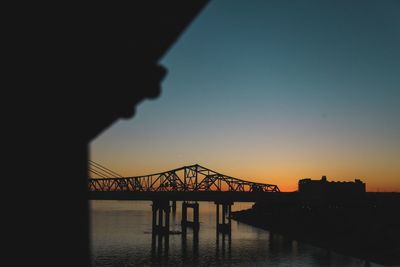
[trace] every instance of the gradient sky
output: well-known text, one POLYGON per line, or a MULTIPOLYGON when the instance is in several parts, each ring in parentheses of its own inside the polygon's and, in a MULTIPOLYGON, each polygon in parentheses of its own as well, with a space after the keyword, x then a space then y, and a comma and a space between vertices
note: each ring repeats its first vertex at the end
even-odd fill
POLYGON ((132 176, 158 172, 196 163, 225 174, 255 181, 277 184, 284 191, 296 190, 298 179, 306 177, 318 179, 325 174, 329 180, 349 181, 358 178, 366 182, 368 191, 400 191, 400 1, 348 1, 300 1, 212 0, 160 62, 170 71, 162 84, 162 96, 156 100, 140 103, 134 120, 120 120, 91 143, 91 158, 123 175, 132 176))

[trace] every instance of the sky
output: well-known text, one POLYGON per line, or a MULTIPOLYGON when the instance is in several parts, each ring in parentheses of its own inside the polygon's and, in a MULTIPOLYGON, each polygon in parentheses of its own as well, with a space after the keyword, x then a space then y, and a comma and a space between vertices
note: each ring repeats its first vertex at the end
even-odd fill
POLYGON ((138 106, 135 117, 130 120, 120 120, 90 143, 91 159, 125 176, 146 175, 196 163, 224 174, 252 181, 276 184, 283 191, 295 191, 300 178, 320 179, 323 174, 331 181, 352 181, 357 178, 365 182, 368 191, 400 191, 400 15, 400 2, 395 0, 357 1, 332 0, 300 1, 212 0, 192 23, 163 58, 161 64, 168 69, 168 74, 162 83, 162 94, 157 100, 145 100, 138 106))

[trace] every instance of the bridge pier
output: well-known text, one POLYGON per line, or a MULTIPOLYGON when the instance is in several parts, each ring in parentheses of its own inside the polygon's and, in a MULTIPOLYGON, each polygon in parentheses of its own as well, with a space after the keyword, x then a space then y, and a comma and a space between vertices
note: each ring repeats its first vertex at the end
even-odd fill
POLYGON ((216 206, 216 224, 217 236, 218 234, 219 233, 231 235, 231 207, 233 204, 233 202, 225 202, 227 201, 222 202, 218 201, 219 202, 215 202, 216 206), (222 214, 220 214, 220 204, 222 208, 222 214))
POLYGON ((175 214, 176 214, 176 202, 174 199, 172 202, 172 213, 175 214))
POLYGON ((195 233, 199 231, 199 225, 200 227, 199 220, 199 204, 196 202, 193 203, 184 201, 183 203, 182 201, 182 218, 181 222, 182 230, 183 233, 186 233, 186 228, 188 227, 192 227, 195 233), (193 208, 193 221, 188 221, 187 214, 187 209, 189 208, 193 208))
POLYGON ((153 200, 152 207, 152 233, 158 235, 168 235, 169 233, 170 217, 170 210, 169 201, 167 200, 153 200), (157 218, 157 213, 158 215, 158 221, 157 218))

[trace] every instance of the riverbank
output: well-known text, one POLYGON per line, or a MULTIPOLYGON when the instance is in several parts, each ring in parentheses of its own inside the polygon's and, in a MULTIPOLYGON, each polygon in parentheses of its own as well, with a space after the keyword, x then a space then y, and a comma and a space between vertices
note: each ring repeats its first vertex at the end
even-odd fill
POLYGON ((322 200, 313 202, 297 199, 287 203, 266 203, 258 202, 251 209, 234 212, 231 217, 238 221, 260 228, 278 233, 284 236, 343 254, 356 257, 387 266, 400 266, 400 193, 390 195, 369 195, 361 200, 335 201, 322 200))

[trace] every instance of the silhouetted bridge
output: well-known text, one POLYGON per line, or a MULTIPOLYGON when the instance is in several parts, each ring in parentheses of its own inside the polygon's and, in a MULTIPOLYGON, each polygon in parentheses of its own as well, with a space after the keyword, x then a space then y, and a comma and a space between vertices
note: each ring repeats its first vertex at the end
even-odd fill
POLYGON ((89 171, 98 178, 88 178, 89 199, 126 200, 148 200, 152 201, 153 219, 153 233, 160 234, 168 234, 169 230, 170 202, 172 201, 172 210, 176 211, 176 200, 183 201, 182 206, 182 229, 186 232, 186 227, 190 226, 197 231, 199 228, 199 207, 197 201, 212 201, 216 203, 217 225, 217 232, 230 233, 231 225, 231 206, 235 202, 254 202, 271 198, 276 198, 280 191, 277 185, 253 182, 247 181, 222 174, 196 164, 175 169, 159 173, 141 176, 128 177, 124 177, 105 167, 93 161, 89 161, 89 171), (187 208, 193 208, 193 221, 187 221, 187 208), (220 204, 222 208, 220 214, 220 204))
POLYGON ((167 198, 171 200, 215 201, 221 199, 233 201, 256 201, 267 196, 267 193, 274 193, 280 191, 278 186, 270 184, 251 182, 225 175, 201 166, 197 164, 183 167, 159 173, 141 176, 129 177, 124 177, 97 163, 91 161, 89 170, 93 175, 97 175, 100 178, 92 178, 88 180, 88 184, 91 198, 114 199, 151 200, 162 198, 167 198))

